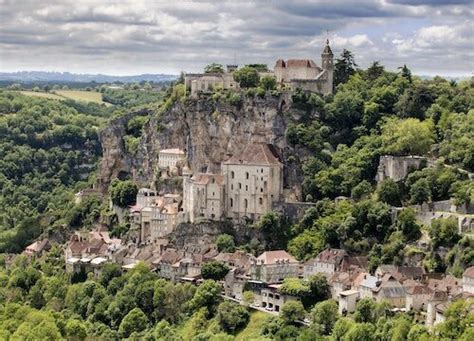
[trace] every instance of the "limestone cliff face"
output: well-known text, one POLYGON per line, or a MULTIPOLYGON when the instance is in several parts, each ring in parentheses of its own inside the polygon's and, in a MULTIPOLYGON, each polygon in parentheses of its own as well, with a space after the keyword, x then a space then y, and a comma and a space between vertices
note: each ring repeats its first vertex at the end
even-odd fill
POLYGON ((263 142, 272 143, 281 151, 282 160, 285 164, 285 187, 294 189, 298 196, 302 179, 301 169, 298 160, 309 152, 303 150, 295 150, 288 145, 285 136, 287 124, 298 119, 299 113, 290 109, 291 96, 283 94, 278 97, 268 95, 264 98, 244 97, 240 106, 232 105, 224 100, 215 101, 208 96, 194 99, 189 98, 182 102, 177 102, 168 110, 159 114, 149 111, 142 111, 128 114, 113 121, 100 135, 103 148, 103 158, 100 165, 98 182, 102 190, 106 191, 108 185, 113 178, 129 175, 140 184, 148 187, 153 180, 158 166, 158 150, 168 148, 179 148, 187 150, 188 162, 194 172, 201 171, 219 172, 221 163, 233 154, 240 152, 249 142, 263 142), (132 155, 126 151, 123 138, 126 132, 127 121, 138 115, 150 115, 150 120, 146 125, 136 153, 132 155), (296 162, 286 163, 287 157, 296 154, 296 162))

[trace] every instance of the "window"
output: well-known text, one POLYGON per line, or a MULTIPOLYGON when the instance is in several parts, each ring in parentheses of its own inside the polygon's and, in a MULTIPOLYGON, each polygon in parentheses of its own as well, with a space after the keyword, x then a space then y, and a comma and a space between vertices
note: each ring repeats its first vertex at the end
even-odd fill
POLYGON ((249 173, 247 172, 244 174, 246 175, 246 179, 249 179, 249 173))
POLYGON ((248 185, 244 186, 246 187, 246 191, 248 191, 248 185))
POLYGON ((234 171, 231 171, 231 178, 234 179, 235 175, 234 171))
POLYGON ((230 207, 233 207, 233 200, 234 199, 230 198, 230 207))
POLYGON ((259 198, 259 204, 262 205, 263 203, 263 199, 261 198, 259 198))
POLYGON ((242 184, 240 183, 238 183, 239 190, 240 189, 242 188, 242 184))
POLYGON ((231 190, 235 189, 234 188, 232 183, 231 186, 231 190))
POLYGON ((244 208, 247 209, 248 207, 248 200, 246 199, 244 199, 244 208))

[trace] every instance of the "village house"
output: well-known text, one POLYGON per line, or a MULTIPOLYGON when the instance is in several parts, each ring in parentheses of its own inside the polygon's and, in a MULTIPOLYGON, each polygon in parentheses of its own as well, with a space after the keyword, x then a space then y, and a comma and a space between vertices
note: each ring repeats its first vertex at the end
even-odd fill
POLYGON ((355 311, 357 302, 358 302, 360 293, 356 290, 350 289, 351 290, 346 290, 339 293, 338 308, 339 314, 344 315, 348 314, 346 313, 351 313, 355 311))
POLYGON ((114 261, 113 254, 122 249, 121 240, 114 238, 110 238, 108 232, 100 229, 99 230, 87 232, 77 232, 73 234, 65 249, 66 271, 71 273, 88 272, 100 273, 100 268, 107 262, 100 260, 104 258, 107 260, 114 261), (97 257, 99 260, 94 261, 97 257))
POLYGON ((432 294, 434 292, 427 286, 420 283, 406 288, 406 305, 405 307, 407 311, 412 309, 417 310, 426 310, 426 303, 432 294))
POLYGON ((366 274, 364 278, 361 282, 359 287, 360 295, 361 298, 373 298, 373 291, 377 286, 379 279, 376 277, 369 274, 366 274))
POLYGON ((463 274, 462 283, 463 292, 467 293, 474 294, 474 266, 473 266, 466 269, 463 274))
POLYGON ((52 247, 51 246, 48 239, 43 239, 35 242, 31 244, 25 248, 24 253, 28 256, 41 256, 43 252, 48 250, 52 247))
POLYGON ((445 291, 440 291, 434 290, 427 301, 426 307, 426 325, 429 327, 433 326, 438 323, 442 320, 441 315, 442 306, 438 306, 448 301, 448 295, 445 291))
POLYGON ((394 307, 400 308, 405 307, 406 301, 406 294, 405 289, 399 281, 392 274, 387 274, 377 281, 376 287, 372 290, 373 296, 377 302, 387 301, 394 307))
POLYGON ((263 253, 252 262, 250 269, 250 275, 252 279, 266 283, 281 283, 285 278, 292 277, 299 277, 300 265, 298 261, 284 250, 278 250, 276 251, 267 251, 263 253))
POLYGON ((179 212, 182 201, 181 196, 177 194, 166 194, 160 197, 153 189, 141 188, 137 195, 136 204, 130 208, 131 219, 133 224, 139 231, 139 238, 138 242, 144 243, 153 242, 170 234, 180 221, 179 212))
POLYGON ((257 305, 269 311, 279 312, 282 306, 289 301, 294 301, 298 299, 294 296, 282 294, 279 291, 281 284, 270 284, 265 288, 261 289, 260 295, 256 295, 256 305, 257 305))
POLYGON ((347 256, 347 251, 340 249, 333 249, 329 248, 324 250, 316 257, 307 261, 304 265, 304 278, 307 278, 314 274, 321 273, 331 277, 335 272, 340 270, 340 266, 343 259, 347 256))

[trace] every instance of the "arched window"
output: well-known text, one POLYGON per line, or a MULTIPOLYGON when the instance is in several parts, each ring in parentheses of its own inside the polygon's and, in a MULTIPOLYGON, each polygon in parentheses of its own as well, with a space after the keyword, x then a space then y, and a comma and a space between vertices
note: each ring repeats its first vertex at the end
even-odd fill
POLYGON ((246 199, 244 199, 244 208, 247 209, 248 207, 248 200, 246 199))
POLYGON ((234 179, 235 175, 234 171, 231 171, 231 178, 234 179))

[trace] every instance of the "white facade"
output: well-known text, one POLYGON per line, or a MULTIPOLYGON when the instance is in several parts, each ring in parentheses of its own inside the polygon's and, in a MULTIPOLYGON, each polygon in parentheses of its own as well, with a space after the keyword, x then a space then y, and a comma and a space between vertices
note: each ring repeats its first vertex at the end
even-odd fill
POLYGON ((474 267, 469 267, 471 268, 466 269, 464 273, 463 274, 463 292, 467 293, 474 294, 474 267))
POLYGON ((161 169, 165 169, 167 168, 171 170, 176 169, 177 163, 181 161, 184 161, 186 157, 184 151, 180 149, 176 148, 171 149, 160 150, 159 153, 158 167, 161 169))
POLYGON ((356 305, 359 298, 359 292, 355 290, 347 290, 339 293, 339 298, 338 302, 339 314, 350 313, 354 312, 356 309, 356 305))

